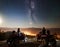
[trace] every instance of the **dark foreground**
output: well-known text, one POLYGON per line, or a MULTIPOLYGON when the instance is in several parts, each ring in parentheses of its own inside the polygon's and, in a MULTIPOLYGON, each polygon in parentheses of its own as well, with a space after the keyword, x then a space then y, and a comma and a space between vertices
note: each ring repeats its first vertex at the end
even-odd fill
MULTIPOLYGON (((39 47, 39 44, 33 43, 23 43, 25 44, 21 44, 16 47, 39 47)), ((6 44, 2 44, 4 45, 0 45, 0 47, 10 47, 6 44)), ((60 47, 60 46, 56 46, 59 47, 60 47)))
MULTIPOLYGON (((38 47, 39 45, 39 43, 34 43, 31 42, 27 43, 22 43, 17 46, 18 47, 38 47)), ((8 47, 8 46, 5 42, 5 44, 0 45, 0 47, 8 47)))
MULTIPOLYGON (((30 42, 26 43, 22 43, 17 46, 18 47, 39 47, 39 44, 41 43, 35 42, 30 42)), ((5 43, 1 44, 0 43, 0 47, 7 47, 9 46, 5 43)), ((57 47, 60 47, 59 44, 58 45, 57 43, 57 47)), ((60 42, 58 42, 59 43, 60 43, 60 42)))

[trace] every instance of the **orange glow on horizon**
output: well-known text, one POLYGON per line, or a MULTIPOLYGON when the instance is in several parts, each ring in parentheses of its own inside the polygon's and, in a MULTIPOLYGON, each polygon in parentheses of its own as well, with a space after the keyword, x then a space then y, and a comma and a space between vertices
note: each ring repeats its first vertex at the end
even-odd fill
POLYGON ((26 32, 23 33, 26 35, 36 36, 36 34, 31 33, 26 31, 26 32))
POLYGON ((60 35, 57 35, 57 38, 60 38, 60 35))

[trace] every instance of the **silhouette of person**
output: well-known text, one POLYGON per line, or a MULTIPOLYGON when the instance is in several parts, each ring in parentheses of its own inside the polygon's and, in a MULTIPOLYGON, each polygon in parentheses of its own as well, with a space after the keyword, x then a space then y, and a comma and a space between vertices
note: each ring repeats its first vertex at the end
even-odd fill
POLYGON ((17 35, 18 37, 22 35, 21 34, 20 28, 18 28, 17 33, 17 35))
POLYGON ((45 39, 47 35, 46 36, 46 31, 45 27, 43 27, 41 37, 43 39, 45 39))
POLYGON ((50 41, 52 45, 52 46, 56 47, 56 41, 54 35, 51 35, 50 37, 50 41))
MULTIPOLYGON (((25 34, 23 32, 22 34, 19 27, 17 31, 17 36, 18 40, 24 40, 25 38, 25 34)), ((18 43, 19 43, 19 42, 18 41, 18 43)))
POLYGON ((15 45, 16 36, 15 31, 12 31, 12 33, 8 39, 7 42, 9 47, 15 47, 16 43, 15 45))
POLYGON ((16 47, 16 33, 17 32, 13 31, 11 36, 12 40, 12 47, 16 47))
POLYGON ((21 33, 20 28, 18 28, 17 32, 17 36, 19 40, 20 39, 21 33))
POLYGON ((51 45, 52 46, 56 47, 56 41, 54 35, 51 35, 49 30, 47 30, 47 40, 46 38, 47 46, 45 47, 48 47, 49 42, 51 45))
POLYGON ((46 30, 45 27, 43 27, 42 32, 43 36, 44 35, 46 34, 46 30))
POLYGON ((46 30, 44 26, 41 32, 41 36, 40 34, 41 41, 44 47, 46 44, 46 39, 47 35, 46 34, 46 30))
POLYGON ((50 35, 50 31, 48 29, 47 31, 47 35, 50 35))
POLYGON ((21 35, 20 28, 18 28, 17 31, 17 42, 19 45, 19 40, 21 35))
POLYGON ((48 46, 50 39, 50 32, 51 31, 47 30, 47 34, 46 43, 46 47, 48 47, 48 46))
POLYGON ((37 41, 41 39, 42 32, 41 31, 35 36, 37 37, 37 41))

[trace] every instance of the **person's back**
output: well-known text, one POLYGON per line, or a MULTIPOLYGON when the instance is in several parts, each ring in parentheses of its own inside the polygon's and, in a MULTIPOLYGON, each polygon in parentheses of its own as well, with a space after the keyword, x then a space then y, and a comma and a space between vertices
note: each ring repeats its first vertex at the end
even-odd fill
POLYGON ((11 37, 12 41, 12 45, 15 47, 16 43, 16 36, 15 31, 13 31, 11 37))
POLYGON ((18 28, 17 33, 17 38, 19 41, 19 39, 21 35, 20 28, 18 28))
POLYGON ((16 36, 16 35, 15 31, 13 31, 10 37, 14 40, 15 40, 16 36))
POLYGON ((56 41, 54 37, 54 35, 49 35, 47 39, 47 43, 49 46, 49 42, 51 46, 56 47, 56 41))
POLYGON ((42 32, 43 36, 44 35, 46 34, 46 30, 45 27, 43 27, 42 32))
POLYGON ((47 41, 49 41, 51 35, 49 30, 47 30, 47 41))
POLYGON ((11 47, 15 46, 15 43, 16 35, 14 30, 11 35, 10 35, 8 40, 6 41, 11 44, 7 44, 10 46, 8 47, 11 47), (8 42, 9 41, 11 42, 8 42))
POLYGON ((56 46, 56 38, 55 40, 54 35, 51 35, 50 40, 51 43, 52 41, 52 45, 55 46, 56 46))
POLYGON ((17 32, 16 36, 17 34, 16 39, 17 37, 17 43, 18 45, 21 38, 20 36, 21 36, 20 28, 18 28, 17 32))
POLYGON ((41 38, 45 39, 47 36, 45 27, 43 27, 42 31, 41 38))

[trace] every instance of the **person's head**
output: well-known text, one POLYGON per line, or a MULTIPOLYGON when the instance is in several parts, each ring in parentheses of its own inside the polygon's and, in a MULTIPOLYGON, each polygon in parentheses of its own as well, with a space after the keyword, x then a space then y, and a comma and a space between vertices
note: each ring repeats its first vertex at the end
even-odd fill
POLYGON ((44 26, 43 29, 44 30, 46 30, 44 26))
POLYGON ((18 28, 17 32, 20 32, 20 28, 18 28))
POLYGON ((15 32, 16 31, 12 31, 13 35, 15 32))
POLYGON ((45 27, 43 27, 42 32, 42 34, 46 34, 46 30, 45 27))

